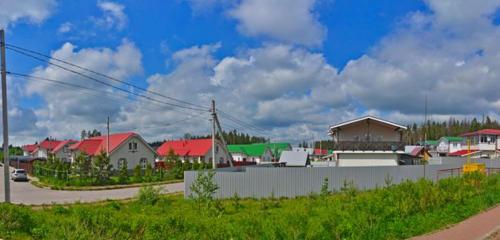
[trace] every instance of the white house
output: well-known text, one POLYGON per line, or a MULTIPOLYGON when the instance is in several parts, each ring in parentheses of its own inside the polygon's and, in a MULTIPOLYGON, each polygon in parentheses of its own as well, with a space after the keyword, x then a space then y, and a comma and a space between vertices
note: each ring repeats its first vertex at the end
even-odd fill
POLYGON ((334 140, 335 148, 331 156, 336 162, 336 166, 394 166, 398 165, 400 155, 404 154, 403 132, 407 129, 405 126, 375 117, 369 116, 364 117, 337 124, 330 126, 329 131, 330 135, 334 140))
POLYGON ((464 140, 462 137, 458 137, 444 136, 446 137, 441 137, 438 141, 437 148, 436 146, 437 151, 440 156, 447 156, 451 153, 457 152, 461 150, 463 150, 464 140))
POLYGON ((281 163, 288 167, 304 167, 310 165, 310 161, 308 152, 302 151, 295 151, 291 150, 293 151, 282 151, 281 156, 279 163, 281 163))
POLYGON ((236 145, 228 145, 228 149, 230 152, 235 162, 253 162, 257 164, 267 163, 271 163, 273 158, 273 154, 270 148, 265 144, 238 144, 236 145))
POLYGON ((61 141, 51 152, 57 159, 59 159, 64 162, 71 162, 72 156, 72 152, 70 148, 70 146, 77 143, 79 141, 73 140, 63 140, 65 141, 61 141))
MULTIPOLYGON (((187 140, 177 140, 167 141, 162 144, 157 150, 159 156, 163 158, 167 156, 171 149, 176 155, 178 155, 183 162, 201 162, 212 163, 212 143, 211 139, 189 139, 187 140)), ((215 142, 215 157, 217 163, 229 163, 230 157, 231 159, 229 152, 225 146, 223 145, 221 141, 217 140, 215 142)))
POLYGON ((494 158, 500 156, 500 129, 485 129, 463 134, 461 136, 465 138, 464 145, 461 149, 468 150, 468 143, 470 143, 471 150, 479 151, 481 152, 481 156, 494 158))
POLYGON ((102 153, 106 153, 108 143, 109 141, 109 151, 110 163, 114 169, 119 169, 124 164, 126 164, 128 169, 132 169, 138 165, 145 169, 148 164, 150 165, 154 164, 156 153, 140 135, 132 132, 128 132, 124 133, 120 133, 114 134, 102 136, 94 137, 77 142, 69 147, 72 153, 71 159, 72 163, 80 153, 84 153, 90 157, 94 157, 102 153))

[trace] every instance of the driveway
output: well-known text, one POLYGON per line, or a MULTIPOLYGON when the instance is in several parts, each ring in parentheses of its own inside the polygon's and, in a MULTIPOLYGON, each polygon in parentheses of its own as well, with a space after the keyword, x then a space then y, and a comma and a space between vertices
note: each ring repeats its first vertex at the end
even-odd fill
MULTIPOLYGON (((73 203, 78 201, 81 202, 92 202, 110 199, 116 200, 119 199, 125 199, 135 197, 140 188, 138 187, 134 188, 130 188, 110 190, 88 191, 63 191, 40 188, 34 186, 28 182, 16 182, 10 181, 11 195, 11 201, 14 203, 18 203, 34 205, 57 203, 73 203)), ((171 184, 160 185, 164 193, 180 192, 184 191, 184 183, 175 183, 171 184)), ((3 165, 0 169, 0 202, 3 202, 5 198, 4 189, 4 180, 3 165)))

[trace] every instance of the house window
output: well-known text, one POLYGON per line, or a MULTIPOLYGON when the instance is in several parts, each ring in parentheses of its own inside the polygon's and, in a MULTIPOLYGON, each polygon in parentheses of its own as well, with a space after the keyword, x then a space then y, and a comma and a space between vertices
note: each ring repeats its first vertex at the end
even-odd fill
POLYGON ((216 146, 216 148, 215 152, 218 153, 219 151, 219 146, 216 146))
POLYGON ((118 160, 118 164, 117 168, 120 169, 127 164, 127 160, 125 158, 121 158, 118 160))
POLYGON ((129 151, 134 151, 132 152, 137 151, 137 142, 129 142, 129 151))
POLYGON ((147 163, 147 158, 141 158, 140 161, 140 165, 142 169, 146 169, 148 162, 147 163))

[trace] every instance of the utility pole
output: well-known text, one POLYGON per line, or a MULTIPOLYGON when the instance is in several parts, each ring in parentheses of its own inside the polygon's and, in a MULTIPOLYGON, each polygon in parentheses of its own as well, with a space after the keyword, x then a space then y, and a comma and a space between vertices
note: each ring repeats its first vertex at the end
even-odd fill
POLYGON ((9 167, 9 154, 8 131, 8 116, 7 99, 6 68, 5 45, 5 33, 4 29, 0 29, 0 44, 1 66, 1 74, 2 96, 2 108, 3 130, 3 146, 4 168, 4 180, 5 200, 6 204, 10 202, 10 190, 9 167))
POLYGON ((215 131, 216 125, 216 114, 215 101, 216 100, 212 99, 212 106, 211 110, 212 120, 212 165, 213 169, 216 169, 217 167, 215 156, 215 137, 216 129, 215 131))
POLYGON ((107 134, 106 145, 107 157, 109 158, 110 153, 109 149, 109 145, 110 141, 109 143, 110 133, 110 124, 109 115, 107 118, 107 134))

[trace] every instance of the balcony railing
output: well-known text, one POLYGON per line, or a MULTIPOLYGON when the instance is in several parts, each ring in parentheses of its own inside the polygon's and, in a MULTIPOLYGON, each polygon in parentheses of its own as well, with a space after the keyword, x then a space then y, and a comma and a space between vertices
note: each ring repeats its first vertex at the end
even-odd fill
POLYGON ((368 141, 364 142, 358 141, 343 141, 336 143, 336 145, 335 150, 350 151, 348 150, 357 151, 393 151, 404 150, 405 143, 403 142, 398 142, 376 141, 371 141, 373 142, 368 141))

